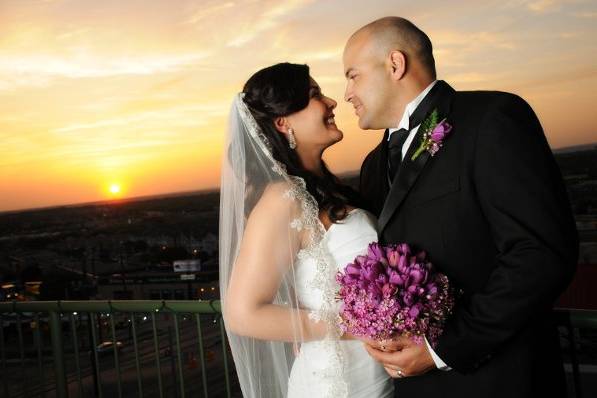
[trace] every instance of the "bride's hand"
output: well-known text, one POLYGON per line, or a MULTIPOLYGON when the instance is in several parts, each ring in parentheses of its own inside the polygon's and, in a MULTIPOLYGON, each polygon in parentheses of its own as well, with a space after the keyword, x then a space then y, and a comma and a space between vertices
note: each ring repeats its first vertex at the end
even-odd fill
POLYGON ((362 342, 370 347, 381 351, 388 352, 393 352, 401 350, 405 346, 405 342, 399 339, 397 335, 385 340, 373 340, 365 337, 354 335, 348 332, 347 332, 342 335, 342 340, 358 340, 362 342))
POLYGON ((362 342, 366 344, 373 344, 375 341, 362 336, 352 334, 349 332, 344 332, 341 337, 341 340, 357 340, 362 342))
POLYGON ((362 341, 371 348, 384 352, 393 352, 402 350, 406 345, 405 340, 400 338, 397 334, 396 336, 392 336, 388 339, 380 340, 363 339, 362 341))

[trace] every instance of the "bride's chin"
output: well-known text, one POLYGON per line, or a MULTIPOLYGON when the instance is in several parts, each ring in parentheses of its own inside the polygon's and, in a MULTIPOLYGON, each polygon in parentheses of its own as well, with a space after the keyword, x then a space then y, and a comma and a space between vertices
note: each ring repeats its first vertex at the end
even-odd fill
POLYGON ((337 143, 343 140, 343 132, 339 130, 337 131, 337 135, 334 139, 332 143, 332 145, 337 143))

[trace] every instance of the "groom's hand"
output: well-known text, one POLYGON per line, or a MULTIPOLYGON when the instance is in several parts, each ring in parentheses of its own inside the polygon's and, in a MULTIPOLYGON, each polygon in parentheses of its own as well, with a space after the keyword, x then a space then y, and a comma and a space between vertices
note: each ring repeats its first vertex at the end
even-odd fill
POLYGON ((374 359, 383 364, 386 371, 391 377, 396 378, 421 375, 436 367, 431 355, 429 352, 425 343, 418 344, 406 337, 397 337, 397 338, 380 342, 366 343, 365 347, 368 352, 374 359))

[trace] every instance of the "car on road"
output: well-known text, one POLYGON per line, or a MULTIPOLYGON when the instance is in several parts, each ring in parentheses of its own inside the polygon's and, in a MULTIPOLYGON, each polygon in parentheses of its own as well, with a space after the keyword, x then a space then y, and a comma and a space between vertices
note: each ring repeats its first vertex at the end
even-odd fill
MULTIPOLYGON (((96 352, 100 354, 113 352, 113 341, 105 341, 101 343, 96 347, 96 352)), ((124 344, 120 341, 116 341, 116 349, 121 350, 124 344)))

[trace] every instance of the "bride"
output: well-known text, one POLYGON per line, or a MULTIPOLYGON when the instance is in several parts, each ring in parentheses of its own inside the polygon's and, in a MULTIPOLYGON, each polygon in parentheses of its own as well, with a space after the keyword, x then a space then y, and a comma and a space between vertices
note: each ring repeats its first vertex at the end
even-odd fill
POLYGON ((323 95, 319 86, 310 76, 308 66, 283 63, 260 70, 247 81, 242 92, 236 96, 232 107, 222 172, 220 215, 220 282, 224 319, 243 395, 250 398, 277 397, 335 397, 389 397, 393 395, 393 383, 383 367, 367 354, 362 341, 351 335, 341 333, 337 326, 339 305, 335 297, 338 287, 335 281, 335 274, 360 254, 364 254, 369 243, 377 239, 374 216, 359 207, 359 195, 338 181, 322 160, 324 150, 342 139, 343 135, 334 122, 335 101, 323 95))

